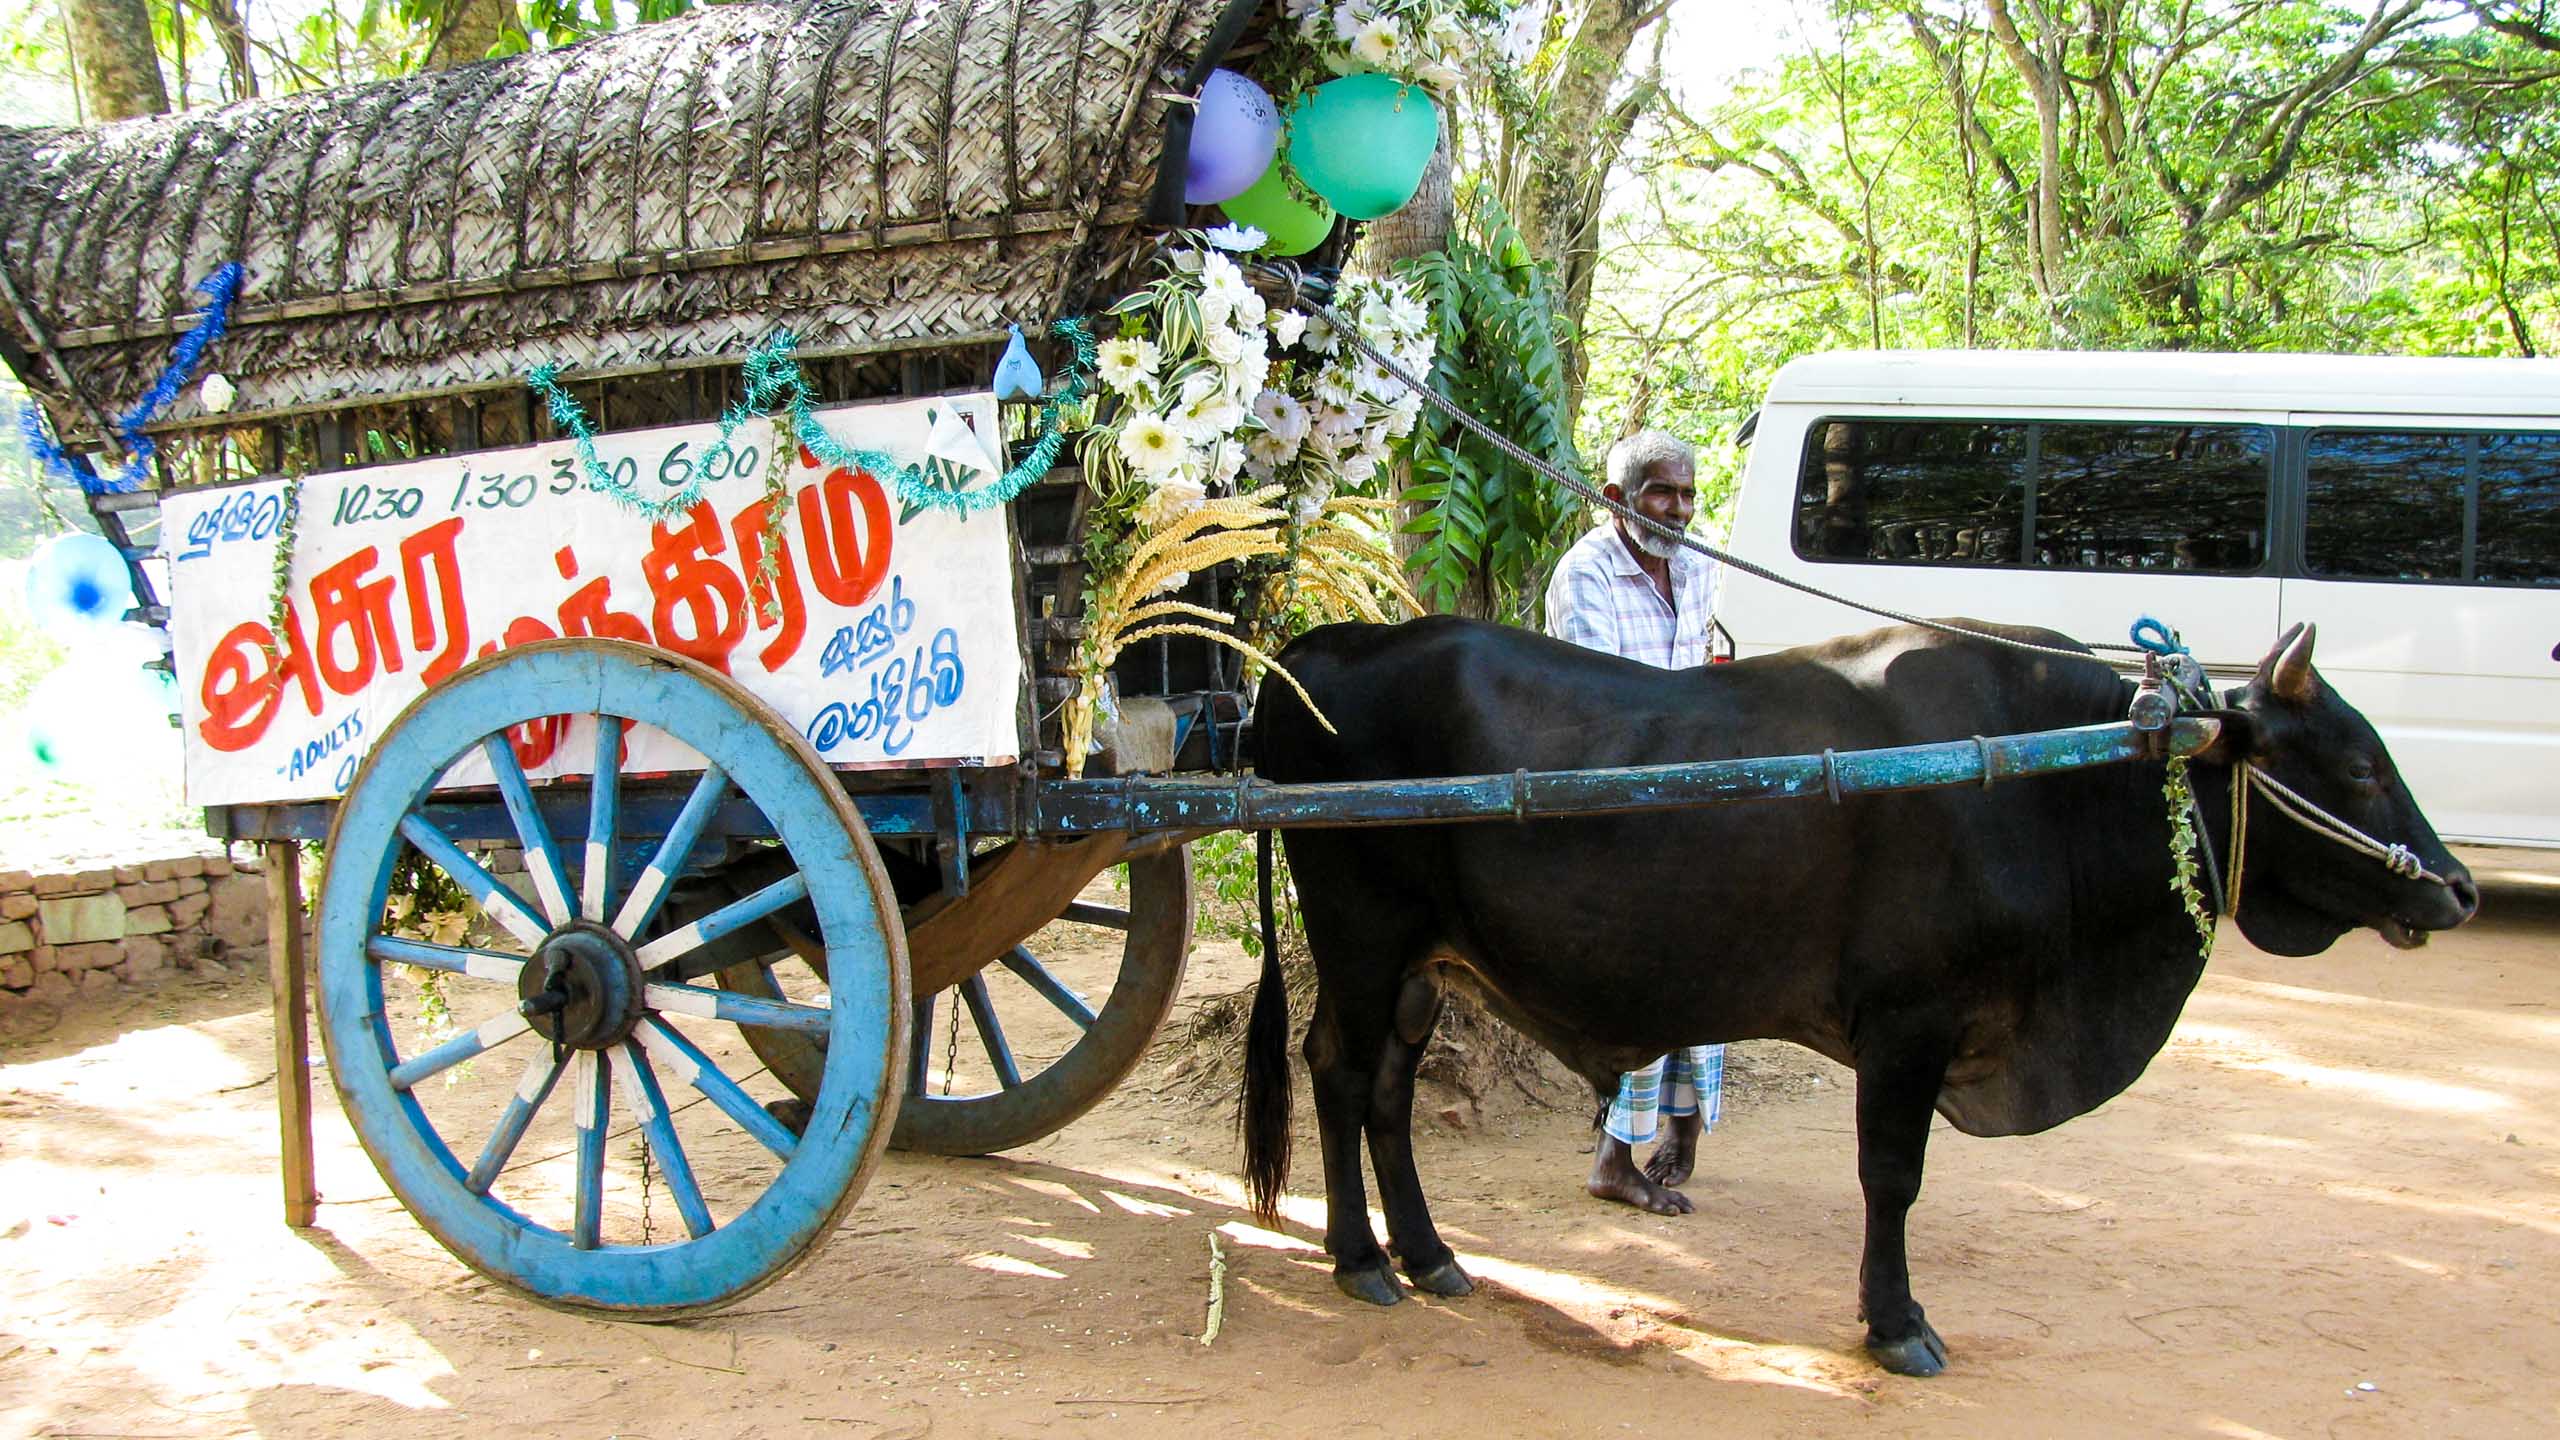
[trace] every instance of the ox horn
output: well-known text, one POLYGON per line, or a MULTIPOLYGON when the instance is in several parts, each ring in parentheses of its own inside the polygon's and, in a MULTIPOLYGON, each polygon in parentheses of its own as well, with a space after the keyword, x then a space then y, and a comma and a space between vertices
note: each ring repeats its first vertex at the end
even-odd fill
POLYGON ((2284 633, 2259 669, 2259 679, 2268 691, 2280 699, 2292 703, 2304 703, 2312 697, 2314 683, 2312 655, 2316 637, 2316 624, 2306 622, 2297 624, 2284 633))

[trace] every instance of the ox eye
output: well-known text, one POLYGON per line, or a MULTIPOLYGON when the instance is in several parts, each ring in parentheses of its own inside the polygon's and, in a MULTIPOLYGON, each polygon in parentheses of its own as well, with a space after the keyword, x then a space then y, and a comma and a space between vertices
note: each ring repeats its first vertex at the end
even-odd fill
POLYGON ((2360 783, 2368 783, 2374 781, 2377 773, 2374 765, 2370 760, 2359 758, 2349 761, 2347 768, 2348 777, 2353 781, 2360 783))

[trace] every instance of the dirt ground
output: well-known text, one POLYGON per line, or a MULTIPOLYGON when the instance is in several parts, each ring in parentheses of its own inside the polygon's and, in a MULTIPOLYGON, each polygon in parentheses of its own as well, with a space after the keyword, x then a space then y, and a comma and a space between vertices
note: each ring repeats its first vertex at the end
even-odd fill
MULTIPOLYGON (((297 1233, 277 1223, 271 1039, 262 977, 186 980, 0 1052, 0 1435, 54 1436, 698 1436, 1301 1435, 1718 1433, 1740 1435, 2550 1436, 2560 1418, 2560 950, 2560 859, 2480 853, 2489 906, 2474 928, 2404 955, 2363 934, 2314 959, 2276 960, 2227 939, 2170 1046, 2131 1093, 2045 1137, 1979 1142, 1940 1127, 1911 1240, 1916 1287, 1954 1354, 1949 1374, 1926 1382, 1885 1376, 1862 1356, 1853 1300, 1860 1211, 1843 1074, 1785 1046, 1750 1048, 1685 1219, 1653 1218, 1582 1197, 1584 1115, 1524 1108, 1427 1126, 1422 1167, 1443 1228, 1483 1287, 1474 1298, 1373 1310, 1339 1297, 1316 1248, 1321 1198, 1302 1193, 1282 1234, 1252 1227, 1239 1208, 1229 1116, 1179 1097, 1149 1070, 1064 1134, 998 1160, 890 1157, 827 1249, 730 1313, 671 1327, 602 1322, 545 1310, 459 1267, 392 1202, 320 1085, 320 1227, 297 1233), (1226 1257, 1222 1333, 1203 1346, 1213 1234, 1226 1257)), ((1202 948, 1186 994, 1231 991, 1250 974, 1233 950, 1202 948)), ((1301 1190, 1321 1193, 1303 1142, 1301 1190)))

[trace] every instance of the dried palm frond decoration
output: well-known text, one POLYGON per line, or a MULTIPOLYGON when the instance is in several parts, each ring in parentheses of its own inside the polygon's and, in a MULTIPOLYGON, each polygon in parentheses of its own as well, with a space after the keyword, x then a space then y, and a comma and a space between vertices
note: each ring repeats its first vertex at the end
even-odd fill
POLYGON ((561 47, 371 83, 81 129, 0 128, 0 349, 45 407, 62 442, 83 449, 153 382, 197 306, 187 288, 227 260, 246 271, 218 364, 237 394, 226 416, 182 392, 160 418, 176 428, 470 392, 518 392, 527 369, 550 361, 570 378, 739 362, 777 324, 794 328, 807 358, 986 350, 1017 323, 1084 313, 1126 289, 1155 160, 1157 102, 1201 47, 1220 8, 1179 0, 951 0, 933 5, 807 0, 721 5, 561 47))
POLYGON ((1279 554, 1286 548, 1280 529, 1288 517, 1272 504, 1283 494, 1277 486, 1248 494, 1201 501, 1138 543, 1120 568, 1097 580, 1087 597, 1086 630, 1079 666, 1081 683, 1064 720, 1065 761, 1070 775, 1080 777, 1102 709, 1111 668, 1128 645, 1174 634, 1204 638, 1236 651, 1286 680, 1329 733, 1333 727, 1304 689, 1264 651, 1233 633, 1236 615, 1167 596, 1195 572, 1226 563, 1279 554))

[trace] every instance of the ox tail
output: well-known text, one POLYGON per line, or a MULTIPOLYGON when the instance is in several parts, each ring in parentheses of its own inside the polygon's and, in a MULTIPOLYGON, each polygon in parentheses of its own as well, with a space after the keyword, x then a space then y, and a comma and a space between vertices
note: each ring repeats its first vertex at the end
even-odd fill
POLYGON ((1287 1053, 1289 1023, 1287 989, 1282 973, 1273 895, 1273 833, 1266 829, 1256 834, 1256 862, 1262 948, 1262 967, 1246 1033, 1245 1066, 1239 1116, 1244 1145, 1245 1192, 1253 1215, 1266 1223, 1274 1222, 1290 1166, 1292 1089, 1287 1053))

